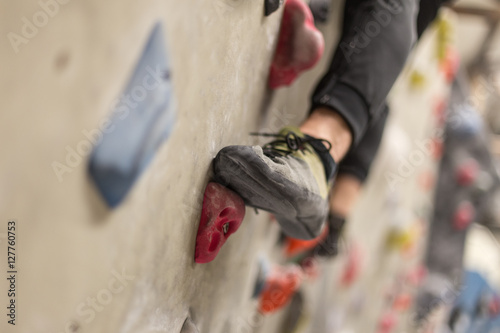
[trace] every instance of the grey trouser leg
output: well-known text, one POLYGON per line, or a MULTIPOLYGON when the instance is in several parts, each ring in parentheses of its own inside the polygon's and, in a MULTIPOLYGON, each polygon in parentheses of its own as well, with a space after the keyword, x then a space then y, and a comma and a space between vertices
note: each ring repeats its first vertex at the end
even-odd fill
POLYGON ((416 23, 419 5, 419 0, 346 0, 342 36, 329 69, 318 85, 312 97, 312 110, 319 107, 326 107, 337 111, 346 121, 350 127, 353 134, 354 144, 358 143, 369 126, 370 120, 382 110, 387 95, 403 67, 410 51, 417 39, 416 23))

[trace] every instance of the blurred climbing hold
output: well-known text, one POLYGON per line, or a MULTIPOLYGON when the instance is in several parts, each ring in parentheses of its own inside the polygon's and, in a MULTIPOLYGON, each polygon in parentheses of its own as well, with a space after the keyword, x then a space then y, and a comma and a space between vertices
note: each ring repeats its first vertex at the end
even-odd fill
POLYGON ((434 188, 436 179, 435 180, 435 175, 433 171, 429 170, 426 170, 421 173, 418 178, 418 182, 422 190, 426 192, 430 191, 434 188))
POLYGON ((434 115, 438 126, 439 127, 443 126, 445 123, 448 105, 449 101, 442 97, 440 97, 436 99, 433 115, 434 115))
POLYGON ((393 306, 392 304, 394 310, 401 312, 406 311, 411 307, 412 301, 412 295, 406 292, 398 294, 394 299, 393 304, 393 306))
POLYGON ((295 265, 291 265, 287 266, 275 266, 272 270, 269 276, 263 291, 259 299, 259 311, 264 314, 269 314, 277 311, 289 303, 291 299, 302 283, 303 275, 301 268, 295 265))
POLYGON ((393 226, 389 231, 387 235, 386 244, 387 248, 391 250, 395 250, 399 251, 403 253, 408 253, 415 247, 417 239, 421 232, 419 229, 418 222, 414 222, 407 226, 393 226))
POLYGON ((422 265, 418 265, 412 269, 407 273, 405 277, 405 281, 409 283, 411 286, 416 287, 420 286, 425 278, 427 274, 427 269, 426 267, 422 265))
POLYGON ((444 75, 445 79, 447 83, 452 83, 459 68, 460 62, 458 53, 455 48, 449 46, 445 52, 445 57, 441 63, 440 62, 440 67, 441 71, 444 75))
POLYGON ((393 331, 397 324, 397 317, 394 312, 390 312, 384 313, 380 319, 377 332, 380 333, 389 333, 393 331))
POLYGON ((455 229, 460 230, 466 229, 472 222, 475 214, 475 209, 473 205, 468 201, 462 201, 457 207, 453 216, 453 225, 455 229))
POLYGON ((154 27, 146 44, 139 60, 122 94, 109 118, 100 129, 88 134, 95 146, 90 158, 89 172, 98 189, 109 206, 114 207, 120 203, 128 193, 139 176, 149 164, 160 146, 170 135, 172 131, 175 117, 173 101, 170 66, 170 60, 166 50, 165 39, 162 30, 162 26, 159 22, 154 27))
POLYGON ((436 45, 436 57, 438 61, 440 66, 446 62, 447 52, 450 46, 452 41, 453 31, 452 25, 450 21, 442 15, 439 15, 435 22, 437 32, 436 45))
POLYGON ((341 285, 346 287, 351 285, 358 277, 360 273, 361 269, 362 254, 359 245, 353 244, 350 248, 348 252, 346 265, 345 265, 343 273, 341 277, 341 285))
POLYGON ((316 280, 320 275, 321 273, 321 267, 319 264, 317 259, 311 256, 309 256, 305 258, 300 262, 300 267, 301 267, 306 278, 312 281, 316 280))
POLYGON ((431 147, 432 155, 435 160, 439 160, 442 156, 443 152, 443 142, 441 138, 435 138, 433 139, 432 140, 432 145, 431 147))
POLYGON ((270 69, 269 80, 269 85, 271 89, 275 89, 279 87, 291 85, 302 72, 312 67, 318 62, 322 55, 324 50, 324 42, 323 35, 315 28, 313 16, 308 6, 301 0, 286 0, 277 46, 270 69))
POLYGON ((426 78, 424 74, 420 71, 416 70, 413 70, 410 75, 409 81, 410 83, 410 87, 415 90, 419 90, 424 88, 427 84, 426 78))
POLYGON ((479 164, 474 158, 470 158, 460 163, 456 170, 456 179, 458 184, 462 186, 468 186, 472 184, 477 178, 479 170, 479 164))
POLYGON ((494 295, 490 300, 488 305, 488 309, 490 317, 496 317, 500 316, 500 296, 496 295, 494 295))
POLYGON ((196 239, 195 260, 198 263, 207 263, 215 259, 219 251, 231 234, 237 231, 243 220, 245 213, 245 206, 243 201, 236 193, 217 183, 211 182, 206 186, 198 231, 196 239))

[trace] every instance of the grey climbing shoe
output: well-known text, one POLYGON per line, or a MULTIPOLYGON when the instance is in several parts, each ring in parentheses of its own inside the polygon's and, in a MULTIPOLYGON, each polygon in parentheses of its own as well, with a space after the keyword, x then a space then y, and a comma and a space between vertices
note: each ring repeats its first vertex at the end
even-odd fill
POLYGON ((222 149, 217 155, 214 161, 215 180, 233 190, 241 196, 247 205, 268 211, 274 214, 284 233, 291 237, 301 239, 311 239, 317 237, 320 233, 328 214, 328 181, 332 178, 335 171, 336 165, 329 153, 330 143, 325 140, 317 139, 302 133, 296 128, 286 127, 278 134, 259 134, 277 138, 264 146, 229 146, 222 149))

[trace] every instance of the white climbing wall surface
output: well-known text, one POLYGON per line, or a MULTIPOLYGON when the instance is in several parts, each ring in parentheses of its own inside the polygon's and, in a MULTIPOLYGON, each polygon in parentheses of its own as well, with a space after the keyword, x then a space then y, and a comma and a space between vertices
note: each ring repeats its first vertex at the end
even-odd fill
MULTIPOLYGON (((328 61, 339 30, 341 1, 335 1, 329 24, 320 27, 325 36, 327 51, 319 65, 288 88, 271 93, 267 88, 267 75, 276 42, 282 9, 265 18, 262 0, 108 0, 43 0, 39 1, 4 1, 0 4, 1 66, 0 87, 2 160, 0 168, 0 247, 6 248, 6 221, 16 220, 17 310, 16 326, 9 325, 5 319, 7 281, 0 282, 1 332, 118 332, 122 333, 179 332, 188 316, 201 333, 280 332, 288 308, 263 318, 257 311, 257 300, 251 299, 261 257, 273 264, 284 263, 283 250, 278 244, 279 229, 267 213, 249 210, 240 229, 228 240, 213 263, 194 264, 194 250, 204 189, 211 176, 210 164, 217 151, 226 145, 263 143, 262 139, 247 135, 252 131, 272 132, 287 124, 298 124, 307 112, 310 91, 328 61), (153 157, 122 202, 113 209, 109 209, 88 173, 92 141, 99 140, 116 105, 127 101, 123 93, 156 23, 161 22, 170 65, 176 116, 169 138, 158 146, 153 157)), ((351 250, 332 262, 321 264, 322 276, 301 286, 305 307, 297 332, 375 332, 382 315, 389 312, 388 295, 410 293, 413 289, 398 282, 399 277, 416 268, 422 245, 411 246, 412 235, 425 230, 425 216, 430 208, 432 187, 424 190, 418 181, 423 173, 435 171, 435 160, 417 144, 432 136, 434 103, 445 95, 447 90, 435 58, 436 32, 427 34, 418 49, 422 56, 411 62, 391 94, 391 116, 382 148, 346 233, 348 247, 360 255, 359 277, 347 285, 341 281, 351 250), (401 178, 391 191, 388 170, 401 178), (401 176, 400 161, 410 161, 410 171, 401 176), (416 69, 424 78, 416 84, 410 79, 416 69), (393 230, 391 247, 385 247, 388 230, 393 230)), ((0 259, 1 273, 7 272, 5 254, 0 259)), ((400 327, 405 327, 404 316, 397 314, 400 327)))

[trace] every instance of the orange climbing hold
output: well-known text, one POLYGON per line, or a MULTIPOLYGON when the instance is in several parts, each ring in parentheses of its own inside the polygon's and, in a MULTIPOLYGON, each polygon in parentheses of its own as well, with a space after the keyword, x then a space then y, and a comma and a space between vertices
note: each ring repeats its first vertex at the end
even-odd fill
POLYGON ((314 248, 323 241, 326 237, 328 233, 328 226, 325 226, 322 232, 318 237, 311 240, 305 240, 297 239, 289 237, 286 238, 285 253, 288 258, 293 257, 297 255, 305 252, 314 248))
POLYGON ((272 271, 269 276, 263 291, 259 299, 259 311, 264 314, 267 314, 275 312, 282 308, 289 303, 295 293, 301 285, 303 278, 303 274, 301 268, 295 265, 289 266, 276 266, 272 271))

